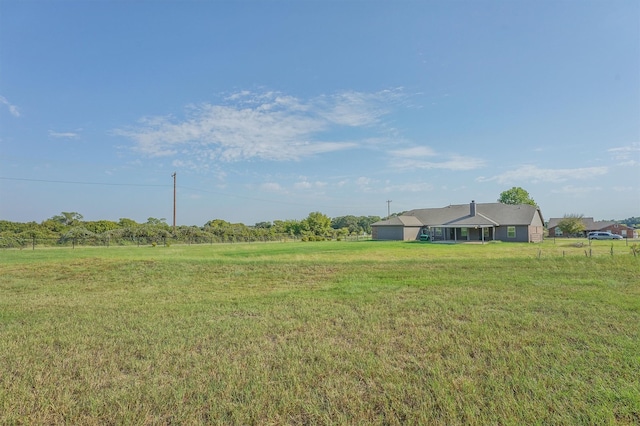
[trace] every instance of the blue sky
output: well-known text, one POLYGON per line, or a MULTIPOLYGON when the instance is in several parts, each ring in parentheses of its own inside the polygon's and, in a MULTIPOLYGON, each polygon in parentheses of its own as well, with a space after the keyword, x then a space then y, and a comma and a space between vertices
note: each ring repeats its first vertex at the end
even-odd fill
POLYGON ((202 225, 213 218, 245 223, 302 218, 317 210, 331 217, 347 215, 387 215, 387 199, 393 212, 471 202, 495 202, 502 191, 518 185, 526 189, 539 205, 545 219, 575 213, 599 219, 621 219, 640 215, 640 4, 636 1, 224 1, 0 1, 0 220, 39 222, 67 210, 83 214, 85 220, 130 218, 142 223, 151 217, 172 221, 173 173, 177 172, 177 225, 202 225))

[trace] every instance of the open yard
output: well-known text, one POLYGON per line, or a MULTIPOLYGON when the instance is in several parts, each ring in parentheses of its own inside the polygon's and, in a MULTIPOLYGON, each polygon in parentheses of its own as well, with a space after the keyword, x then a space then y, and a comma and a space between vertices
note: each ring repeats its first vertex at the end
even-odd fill
POLYGON ((445 424, 640 424, 640 256, 633 256, 625 241, 593 242, 560 239, 537 244, 448 245, 395 242, 333 242, 15 250, 0 251, 0 424, 445 424))

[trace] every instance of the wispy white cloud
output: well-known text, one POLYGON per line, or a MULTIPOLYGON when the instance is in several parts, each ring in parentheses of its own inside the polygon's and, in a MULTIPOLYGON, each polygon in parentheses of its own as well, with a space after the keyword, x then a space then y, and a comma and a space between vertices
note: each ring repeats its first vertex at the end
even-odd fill
POLYGON ((7 106, 8 109, 11 115, 15 117, 20 117, 21 115, 19 108, 15 105, 11 104, 5 97, 0 95, 0 103, 6 106, 7 106))
POLYGON ((618 147, 609 149, 608 151, 612 156, 614 160, 618 162, 619 165, 628 166, 633 166, 640 165, 640 142, 636 142, 626 146, 618 147))
POLYGON ((356 180, 356 185, 358 185, 360 187, 367 187, 371 185, 376 182, 374 180, 368 177, 358 177, 356 180))
POLYGON ((398 184, 388 184, 388 183, 381 188, 381 192, 386 193, 392 193, 407 192, 411 193, 432 191, 434 189, 434 185, 432 183, 424 182, 408 182, 410 183, 398 184))
POLYGON ((603 166, 599 167, 576 168, 570 169, 546 169, 531 165, 525 165, 498 175, 488 177, 480 176, 475 181, 482 182, 486 182, 495 181, 501 184, 509 184, 513 182, 524 181, 533 183, 544 182, 552 182, 556 183, 571 180, 582 180, 604 175, 608 173, 608 168, 603 166))
POLYGON ((435 156, 436 152, 431 148, 427 146, 415 146, 417 147, 412 147, 404 149, 392 150, 391 153, 394 157, 404 158, 427 157, 435 156))
POLYGON ((251 159, 279 161, 295 160, 320 154, 358 147, 358 139, 342 140, 326 140, 320 135, 345 126, 363 129, 379 122, 387 110, 383 107, 385 100, 390 102, 401 95, 398 91, 384 91, 377 93, 346 92, 330 96, 324 96, 306 101, 276 92, 258 93, 243 91, 225 97, 226 103, 218 105, 208 103, 188 106, 184 118, 166 117, 147 117, 140 120, 136 126, 114 130, 115 134, 131 139, 137 152, 150 157, 174 156, 202 163, 215 161, 232 162, 251 159))
POLYGON ((455 154, 442 154, 437 152, 429 146, 421 145, 398 149, 389 151, 389 160, 391 167, 405 171, 420 170, 432 170, 436 169, 457 171, 474 170, 485 166, 485 161, 481 158, 467 156, 455 154))
POLYGON ((63 138, 74 139, 79 137, 79 133, 75 132, 57 132, 49 129, 48 133, 50 137, 57 138, 63 138))
POLYGON ((439 161, 429 161, 418 159, 409 159, 395 160, 392 166, 405 170, 444 169, 454 171, 461 171, 474 170, 485 166, 485 161, 482 159, 457 155, 452 155, 439 161))
POLYGON ((321 188, 325 188, 328 184, 325 182, 317 181, 313 182, 309 182, 309 181, 305 179, 298 182, 294 183, 294 188, 300 190, 317 189, 321 188))
POLYGON ((366 177, 360 177, 354 181, 359 191, 365 193, 411 193, 431 191, 434 189, 434 185, 429 182, 414 181, 408 182, 395 183, 390 180, 379 180, 366 177))
POLYGON ((390 105, 396 100, 402 97, 402 93, 401 89, 396 89, 370 93, 350 91, 320 98, 319 103, 322 107, 320 114, 330 122, 343 125, 355 127, 371 125, 377 123, 378 118, 388 113, 390 105))
POLYGON ((294 184, 294 187, 297 189, 308 189, 312 188, 313 185, 310 182, 306 181, 302 181, 294 184))
POLYGON ((576 196, 582 196, 591 194, 595 192, 602 191, 602 187, 598 186, 590 187, 579 187, 572 185, 567 185, 556 188, 550 190, 551 193, 560 194, 564 194, 576 196))
POLYGON ((429 146, 415 146, 412 147, 390 151, 390 163, 393 168, 405 170, 414 170, 443 169, 457 171, 474 170, 482 167, 486 164, 483 159, 455 154, 439 154, 429 146))
POLYGON ((260 189, 264 191, 273 192, 284 192, 284 188, 278 183, 274 182, 267 182, 260 185, 260 189))
POLYGON ((629 193, 636 192, 640 192, 640 190, 638 187, 628 186, 613 186, 612 189, 613 191, 618 192, 629 193))

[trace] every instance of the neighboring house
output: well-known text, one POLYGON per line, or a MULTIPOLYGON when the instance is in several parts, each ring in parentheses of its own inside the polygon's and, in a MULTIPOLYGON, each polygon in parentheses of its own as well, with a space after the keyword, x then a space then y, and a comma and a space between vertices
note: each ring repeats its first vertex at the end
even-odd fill
POLYGON ((469 204, 455 205, 439 208, 416 209, 395 217, 372 224, 372 238, 378 240, 419 240, 421 234, 428 234, 431 240, 438 241, 487 241, 494 240, 518 242, 541 242, 543 238, 543 226, 544 222, 539 208, 527 204, 513 205, 498 203, 477 203, 473 201, 469 204))
MULTIPOLYGON (((620 235, 624 238, 637 238, 638 236, 637 230, 626 225, 617 223, 613 221, 594 221, 592 217, 583 217, 582 222, 584 226, 584 232, 580 233, 579 237, 585 237, 589 232, 600 231, 604 232, 608 231, 614 234, 620 235)), ((553 237, 570 236, 568 235, 564 235, 558 226, 560 222, 564 218, 550 218, 548 225, 549 237, 553 237)))

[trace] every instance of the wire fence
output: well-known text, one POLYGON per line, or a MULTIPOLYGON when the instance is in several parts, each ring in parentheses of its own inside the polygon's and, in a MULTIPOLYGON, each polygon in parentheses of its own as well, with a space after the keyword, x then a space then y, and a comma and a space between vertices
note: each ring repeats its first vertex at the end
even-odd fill
MULTIPOLYGON (((339 236, 299 236, 288 234, 272 234, 259 236, 251 235, 223 235, 202 234, 182 237, 170 236, 127 236, 97 235, 73 237, 48 237, 0 236, 0 249, 35 250, 39 248, 68 248, 85 247, 150 246, 190 245, 285 242, 326 241, 364 241, 372 239, 370 234, 339 236)), ((640 258, 640 239, 626 239, 622 241, 599 241, 595 242, 561 238, 546 238, 543 245, 537 249, 537 258, 558 257, 574 257, 579 256, 592 257, 608 255, 632 255, 640 258)))
POLYGON ((97 236, 66 238, 44 237, 0 237, 0 249, 31 249, 51 247, 71 248, 80 247, 141 246, 169 246, 179 244, 188 245, 248 243, 284 242, 307 241, 325 241, 329 240, 340 241, 362 241, 371 239, 371 235, 360 235, 339 237, 307 236, 298 236, 286 234, 274 234, 266 236, 247 236, 229 235, 225 236, 201 235, 186 237, 168 237, 164 236, 156 237, 143 236, 137 237, 125 237, 97 236))

